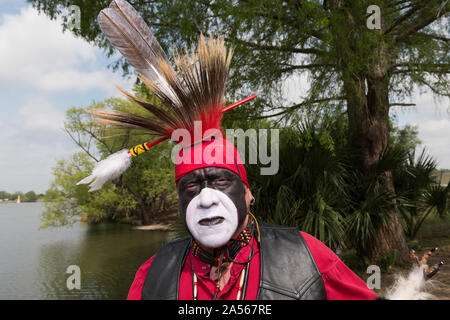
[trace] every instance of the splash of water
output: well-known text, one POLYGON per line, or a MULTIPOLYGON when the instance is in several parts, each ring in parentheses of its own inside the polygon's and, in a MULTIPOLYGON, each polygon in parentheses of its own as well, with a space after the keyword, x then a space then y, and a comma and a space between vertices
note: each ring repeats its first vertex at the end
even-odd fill
POLYGON ((430 288, 434 286, 434 280, 427 280, 424 276, 424 269, 429 267, 426 265, 419 266, 421 267, 415 266, 406 277, 398 274, 397 278, 391 288, 387 291, 386 298, 392 300, 428 300, 433 299, 436 297, 429 293, 430 288))

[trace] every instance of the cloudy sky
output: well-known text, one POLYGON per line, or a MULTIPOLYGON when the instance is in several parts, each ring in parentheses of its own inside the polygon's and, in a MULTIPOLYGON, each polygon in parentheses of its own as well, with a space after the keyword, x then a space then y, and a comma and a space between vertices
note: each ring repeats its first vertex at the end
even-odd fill
POLYGON ((43 193, 49 186, 52 179, 51 170, 57 159, 67 158, 76 150, 75 146, 62 130, 66 110, 72 106, 83 107, 88 106, 94 101, 99 101, 118 94, 114 86, 116 84, 128 89, 132 87, 132 79, 124 79, 107 68, 110 62, 102 51, 67 32, 63 34, 60 21, 52 21, 43 15, 39 15, 34 9, 23 1, 0 0, 0 147, 0 189, 10 192, 35 190, 43 193))
MULTIPOLYGON (((0 0, 0 189, 10 192, 35 190, 43 193, 49 186, 52 179, 51 170, 57 159, 67 158, 77 149, 62 129, 66 110, 72 106, 85 107, 96 101, 118 95, 114 85, 119 85, 127 89, 131 88, 133 79, 122 79, 118 73, 114 73, 106 66, 111 62, 100 49, 94 47, 68 33, 63 33, 59 21, 50 21, 45 15, 40 15, 30 6, 21 0, 0 0)), ((420 138, 434 157, 439 161, 440 167, 450 168, 450 125, 449 100, 434 101, 431 94, 418 92, 412 100, 418 107, 398 111, 401 127, 407 123, 418 125, 420 138)))

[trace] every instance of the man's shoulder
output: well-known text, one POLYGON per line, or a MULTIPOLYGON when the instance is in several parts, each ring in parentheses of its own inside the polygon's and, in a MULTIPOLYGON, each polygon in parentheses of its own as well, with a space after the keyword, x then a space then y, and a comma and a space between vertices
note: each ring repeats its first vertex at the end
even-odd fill
POLYGON ((160 249, 158 249, 156 253, 149 259, 141 265, 137 273, 141 273, 146 275, 153 261, 158 254, 168 250, 168 251, 172 251, 175 247, 183 247, 183 248, 191 241, 191 237, 187 236, 187 237, 180 238, 164 243, 160 249))
POLYGON ((334 254, 334 252, 322 242, 321 241, 310 234, 301 230, 299 230, 295 227, 285 226, 268 223, 264 222, 260 222, 260 227, 261 229, 265 229, 280 230, 281 232, 289 230, 289 231, 293 231, 298 232, 305 241, 310 250, 318 251, 329 254, 334 254))
POLYGON ((192 239, 189 235, 185 237, 180 238, 173 240, 172 240, 163 244, 159 250, 157 251, 155 255, 161 254, 172 253, 172 251, 179 249, 180 250, 184 250, 188 244, 189 245, 191 243, 192 239))
POLYGON ((261 221, 259 222, 258 223, 259 227, 263 229, 277 229, 284 230, 291 229, 295 229, 295 227, 285 226, 269 223, 261 221))
POLYGON ((303 237, 321 273, 326 273, 329 269, 334 267, 336 263, 340 260, 338 256, 326 245, 318 239, 311 235, 305 232, 301 231, 299 232, 303 237))
POLYGON ((300 230, 296 227, 279 225, 270 223, 262 222, 260 222, 259 225, 260 229, 267 230, 273 230, 281 232, 285 232, 287 231, 297 233, 301 236, 300 237, 301 239, 302 237, 310 248, 310 245, 314 247, 323 247, 323 249, 327 248, 328 250, 328 247, 319 240, 313 236, 305 232, 300 230))
POLYGON ((164 246, 170 246, 177 245, 181 243, 187 243, 191 241, 191 236, 185 236, 185 237, 174 239, 176 240, 172 240, 165 243, 164 246))
POLYGON ((285 232, 288 231, 293 232, 297 232, 303 239, 313 258, 317 266, 321 273, 325 272, 334 266, 339 259, 339 257, 326 245, 318 239, 310 234, 306 232, 299 230, 295 227, 283 226, 269 223, 261 222, 260 225, 261 229, 270 230, 277 230, 281 232, 285 232))

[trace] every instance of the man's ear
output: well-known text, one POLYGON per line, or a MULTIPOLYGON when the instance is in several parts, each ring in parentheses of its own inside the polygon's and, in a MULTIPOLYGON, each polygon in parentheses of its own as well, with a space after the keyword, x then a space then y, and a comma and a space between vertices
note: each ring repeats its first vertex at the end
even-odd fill
POLYGON ((255 200, 250 190, 246 185, 245 188, 245 197, 247 208, 248 211, 251 205, 253 204, 255 200))

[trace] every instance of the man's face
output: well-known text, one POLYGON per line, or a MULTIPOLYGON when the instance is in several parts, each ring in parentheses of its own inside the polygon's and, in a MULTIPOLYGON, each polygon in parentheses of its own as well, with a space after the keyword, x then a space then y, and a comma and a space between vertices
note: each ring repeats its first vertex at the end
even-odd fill
POLYGON ((242 181, 238 175, 228 169, 213 167, 208 167, 195 170, 184 176, 178 183, 179 203, 179 211, 181 217, 192 236, 201 244, 205 247, 212 248, 217 248, 225 245, 242 225, 247 215, 246 190, 242 181))

